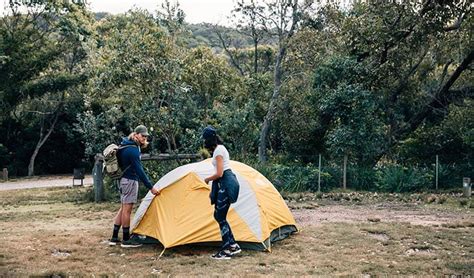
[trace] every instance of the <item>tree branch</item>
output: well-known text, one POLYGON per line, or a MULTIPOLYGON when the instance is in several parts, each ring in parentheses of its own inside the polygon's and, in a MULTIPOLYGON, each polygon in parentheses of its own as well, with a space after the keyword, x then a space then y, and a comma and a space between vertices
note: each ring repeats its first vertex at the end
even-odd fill
POLYGON ((473 61, 474 57, 474 49, 470 52, 456 69, 445 84, 433 95, 433 99, 408 121, 408 126, 404 129, 399 132, 399 136, 406 133, 414 130, 435 110, 441 109, 445 109, 449 104, 458 99, 467 96, 472 96, 472 87, 466 87, 463 91, 457 90, 450 90, 451 87, 459 77, 464 70, 468 68, 469 64, 473 61), (463 95, 456 95, 455 92, 463 92, 463 95))
POLYGON ((216 26, 213 27, 215 33, 216 33, 225 51, 229 57, 233 66, 237 68, 237 69, 243 77, 244 76, 244 72, 236 60, 234 56, 230 50, 229 51, 228 46, 223 37, 221 32, 220 32, 216 26))
POLYGON ((465 58, 460 65, 459 65, 451 76, 442 88, 438 91, 437 95, 441 95, 447 92, 465 69, 467 69, 471 63, 474 59, 474 50, 471 50, 471 51, 465 58))
POLYGON ((398 98, 398 97, 405 87, 405 86, 410 78, 416 71, 426 56, 429 50, 425 50, 423 54, 417 62, 407 73, 403 78, 399 80, 399 83, 396 89, 391 94, 389 101, 390 105, 391 105, 395 104, 398 98))

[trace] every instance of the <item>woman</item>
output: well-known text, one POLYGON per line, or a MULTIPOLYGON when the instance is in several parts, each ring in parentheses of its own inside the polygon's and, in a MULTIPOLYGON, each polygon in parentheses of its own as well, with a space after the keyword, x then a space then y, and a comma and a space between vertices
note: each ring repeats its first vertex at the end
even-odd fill
POLYGON ((212 153, 212 163, 215 169, 215 173, 205 179, 206 184, 212 181, 212 188, 210 196, 211 204, 215 204, 214 218, 219 224, 222 240, 222 247, 220 251, 210 257, 214 259, 230 259, 232 256, 241 252, 240 246, 236 243, 230 226, 226 219, 227 214, 231 204, 237 201, 240 186, 235 175, 230 168, 230 161, 229 154, 223 143, 222 139, 218 136, 216 131, 211 125, 204 129, 202 136, 204 140, 204 145, 207 150, 212 153))

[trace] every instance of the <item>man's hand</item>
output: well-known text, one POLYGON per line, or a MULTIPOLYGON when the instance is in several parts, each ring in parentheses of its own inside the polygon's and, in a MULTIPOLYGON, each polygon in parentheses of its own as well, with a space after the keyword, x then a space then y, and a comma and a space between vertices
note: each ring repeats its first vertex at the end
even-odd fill
POLYGON ((204 180, 207 185, 211 180, 209 178, 205 178, 205 180, 204 180))
POLYGON ((152 188, 151 190, 150 188, 151 193, 155 195, 159 195, 160 193, 156 188, 152 188))

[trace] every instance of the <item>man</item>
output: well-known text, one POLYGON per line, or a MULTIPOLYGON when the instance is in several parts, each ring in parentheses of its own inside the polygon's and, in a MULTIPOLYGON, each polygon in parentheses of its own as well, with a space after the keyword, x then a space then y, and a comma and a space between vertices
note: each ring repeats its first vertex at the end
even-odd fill
POLYGON ((143 168, 140 157, 141 148, 146 148, 148 144, 147 139, 149 135, 146 127, 142 125, 138 125, 135 129, 128 137, 122 139, 121 145, 117 153, 118 163, 123 172, 119 185, 120 192, 121 206, 114 220, 114 224, 113 235, 109 242, 110 245, 116 245, 121 242, 118 237, 119 230, 122 225, 123 235, 121 247, 138 247, 142 245, 130 239, 130 221, 132 209, 138 198, 138 182, 140 181, 155 195, 159 194, 158 190, 154 188, 143 168))

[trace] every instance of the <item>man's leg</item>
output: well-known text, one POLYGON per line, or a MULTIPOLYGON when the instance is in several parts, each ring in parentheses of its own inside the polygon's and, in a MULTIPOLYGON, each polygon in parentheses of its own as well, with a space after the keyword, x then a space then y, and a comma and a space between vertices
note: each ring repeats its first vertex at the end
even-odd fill
MULTIPOLYGON (((109 242, 110 245, 115 245, 120 242, 119 241, 118 236, 120 228, 122 224, 122 206, 121 206, 114 219, 114 225, 113 234, 111 239, 109 242)), ((123 197, 122 194, 122 190, 121 185, 122 179, 120 179, 117 185, 121 195, 121 202, 123 197)))
POLYGON ((114 219, 114 225, 116 225, 121 226, 122 224, 122 205, 119 210, 114 219))
POLYGON ((123 233, 123 240, 121 246, 124 247, 138 247, 142 245, 130 239, 130 222, 133 205, 137 202, 138 194, 138 182, 130 179, 123 178, 121 184, 122 192, 122 196, 121 200, 122 204, 122 208, 121 221, 123 233))
POLYGON ((114 219, 114 224, 113 233, 112 237, 109 242, 109 245, 115 245, 121 241, 118 238, 118 236, 122 221, 122 207, 121 207, 116 215, 114 219))
POLYGON ((123 241, 126 241, 130 239, 130 230, 129 232, 130 226, 130 220, 133 207, 133 203, 129 203, 131 204, 122 204, 121 212, 122 210, 121 216, 121 220, 123 232, 123 241))

